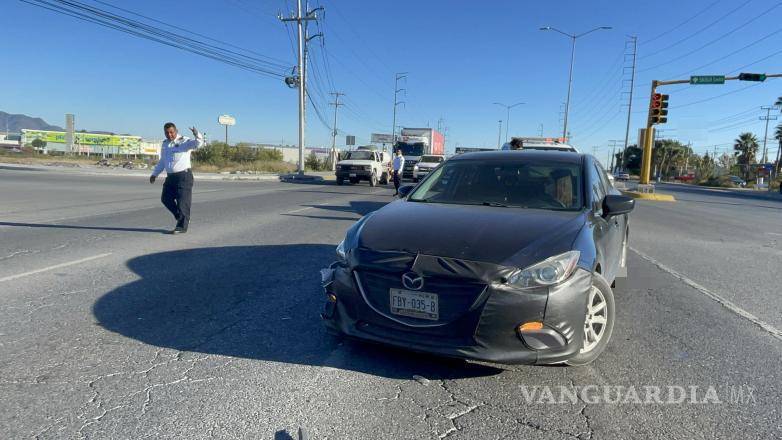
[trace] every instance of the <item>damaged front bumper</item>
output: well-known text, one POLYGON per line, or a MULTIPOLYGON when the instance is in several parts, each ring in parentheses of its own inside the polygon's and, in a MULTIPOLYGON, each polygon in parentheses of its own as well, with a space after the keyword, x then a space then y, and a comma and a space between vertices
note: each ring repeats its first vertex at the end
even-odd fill
POLYGON ((577 354, 582 347, 586 304, 591 283, 591 273, 579 267, 568 280, 555 286, 522 290, 504 282, 514 269, 490 264, 421 255, 369 259, 375 262, 358 264, 358 256, 349 257, 350 263, 338 262, 321 271, 323 286, 327 298, 322 317, 326 326, 330 331, 351 337, 444 356, 506 364, 541 364, 561 362, 577 354), (398 287, 393 281, 409 270, 423 276, 431 286, 439 286, 441 318, 434 322, 391 314, 386 306, 388 288, 398 287), (525 322, 543 322, 542 328, 519 332, 519 326, 525 322), (449 304, 457 304, 452 312, 448 313, 449 304))

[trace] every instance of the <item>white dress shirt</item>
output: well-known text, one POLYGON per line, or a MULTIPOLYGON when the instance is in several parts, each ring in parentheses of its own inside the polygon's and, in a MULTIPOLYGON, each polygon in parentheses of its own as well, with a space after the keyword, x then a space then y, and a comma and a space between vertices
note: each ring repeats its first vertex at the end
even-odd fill
POLYGON ((162 143, 159 157, 159 161, 153 170, 152 176, 157 176, 164 170, 169 174, 185 171, 191 167, 191 151, 204 145, 203 135, 199 132, 194 140, 183 136, 179 136, 173 141, 166 140, 162 143))
POLYGON ((393 171, 402 171, 404 167, 404 163, 405 161, 404 156, 399 155, 401 156, 394 156, 393 163, 393 171))

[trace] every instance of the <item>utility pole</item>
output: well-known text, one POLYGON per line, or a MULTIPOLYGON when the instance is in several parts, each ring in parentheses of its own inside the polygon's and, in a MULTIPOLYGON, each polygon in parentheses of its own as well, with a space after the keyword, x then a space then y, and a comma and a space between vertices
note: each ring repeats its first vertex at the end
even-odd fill
POLYGON ((333 92, 329 94, 335 97, 335 101, 330 104, 334 106, 334 123, 332 133, 332 147, 331 151, 329 155, 329 160, 331 163, 331 167, 332 171, 335 171, 336 159, 336 147, 337 125, 337 117, 338 107, 344 105, 344 103, 340 103, 339 100, 340 96, 344 96, 346 93, 337 92, 333 92))
POLYGON ((394 98, 393 109, 392 137, 392 152, 395 147, 396 139, 396 116, 397 106, 404 103, 404 101, 398 101, 398 96, 399 92, 407 90, 398 88, 398 82, 402 79, 407 78, 407 72, 400 72, 395 74, 394 98))
POLYGON ((776 120, 778 116, 771 117, 770 112, 776 108, 773 106, 762 106, 761 109, 767 111, 767 115, 759 117, 760 120, 765 120, 765 127, 763 147, 762 160, 764 164, 768 161, 767 152, 767 140, 769 120, 776 120))
POLYGON ((502 120, 498 120, 499 127, 498 132, 498 136, 497 147, 498 151, 501 147, 502 128, 502 120))
POLYGON ((316 11, 307 11, 305 16, 302 15, 302 0, 297 0, 297 9, 296 14, 288 18, 278 17, 283 23, 292 22, 296 22, 297 28, 297 43, 298 47, 297 62, 299 77, 297 82, 298 90, 299 126, 298 127, 299 149, 298 168, 298 174, 303 175, 304 171, 305 128, 306 91, 305 56, 306 37, 304 31, 304 23, 313 20, 317 20, 316 11))
POLYGON ((543 124, 541 123, 539 127, 539 136, 542 137, 543 137, 543 124))
POLYGON ((624 147, 622 153, 621 163, 619 165, 620 169, 624 169, 625 163, 625 157, 628 146, 630 125, 631 121, 632 107, 635 73, 636 68, 637 46, 637 37, 631 36, 633 46, 631 75, 627 117, 626 130, 624 142, 624 147))
POLYGON ((611 142, 612 146, 610 159, 607 163, 610 167, 610 169, 612 173, 614 172, 616 151, 615 153, 617 143, 623 142, 620 140, 610 140, 607 142, 611 142))
POLYGON ((437 126, 437 130, 438 132, 442 132, 442 124, 444 121, 444 120, 441 116, 438 120, 437 126))

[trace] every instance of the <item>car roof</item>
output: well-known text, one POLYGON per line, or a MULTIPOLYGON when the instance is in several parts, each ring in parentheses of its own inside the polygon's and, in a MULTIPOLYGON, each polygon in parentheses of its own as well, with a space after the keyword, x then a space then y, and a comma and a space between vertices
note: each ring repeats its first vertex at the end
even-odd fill
POLYGON ((448 161, 473 160, 502 161, 533 161, 537 160, 562 162, 580 164, 585 156, 584 154, 570 151, 550 150, 541 150, 532 149, 528 150, 505 150, 464 153, 453 157, 448 161))

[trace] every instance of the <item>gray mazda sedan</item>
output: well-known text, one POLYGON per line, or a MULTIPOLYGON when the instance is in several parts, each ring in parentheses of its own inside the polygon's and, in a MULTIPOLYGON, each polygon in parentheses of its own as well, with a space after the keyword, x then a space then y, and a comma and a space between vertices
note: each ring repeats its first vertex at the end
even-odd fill
POLYGON ((357 221, 337 248, 337 260, 321 274, 327 302, 322 317, 327 328, 337 334, 445 356, 508 364, 553 364, 584 365, 596 359, 609 344, 616 314, 612 287, 617 277, 624 277, 629 233, 628 215, 634 207, 634 200, 617 192, 594 156, 572 152, 548 151, 499 151, 462 154, 443 163, 417 185, 400 188, 401 198, 357 221))

